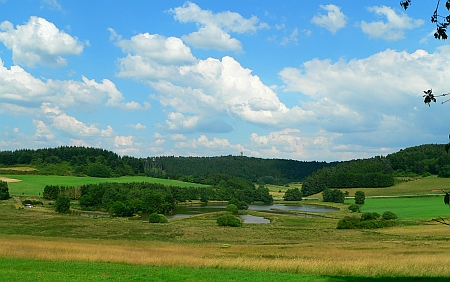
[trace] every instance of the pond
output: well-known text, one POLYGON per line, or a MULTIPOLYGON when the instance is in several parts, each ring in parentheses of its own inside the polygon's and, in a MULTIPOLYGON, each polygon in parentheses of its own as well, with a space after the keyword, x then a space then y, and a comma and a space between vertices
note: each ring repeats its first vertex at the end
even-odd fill
MULTIPOLYGON (((307 212, 316 213, 323 213, 337 211, 338 209, 327 207, 318 206, 310 205, 301 205, 299 206, 295 205, 275 204, 270 205, 249 205, 249 210, 266 212, 281 213, 284 211, 307 212)), ((180 205, 175 212, 170 215, 166 216, 168 219, 186 217, 205 213, 221 211, 226 209, 226 204, 209 204, 200 206, 197 205, 187 206, 180 205)))

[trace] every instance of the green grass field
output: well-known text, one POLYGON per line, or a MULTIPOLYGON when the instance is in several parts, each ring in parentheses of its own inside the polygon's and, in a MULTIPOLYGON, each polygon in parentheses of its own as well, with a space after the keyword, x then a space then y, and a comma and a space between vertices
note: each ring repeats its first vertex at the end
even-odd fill
MULTIPOLYGON (((443 197, 404 198, 367 198, 362 211, 375 211, 379 213, 389 210, 399 215, 400 226, 371 230, 336 230, 337 222, 343 217, 351 214, 347 207, 351 200, 344 204, 331 204, 341 211, 329 213, 324 217, 311 217, 251 212, 270 219, 270 225, 245 224, 240 228, 221 227, 216 224, 217 213, 200 215, 189 218, 170 220, 168 224, 152 224, 139 220, 105 217, 100 218, 77 215, 58 215, 45 200, 43 206, 19 209, 17 205, 19 199, 15 198, 0 202, 0 281, 271 281, 329 281, 333 282, 372 281, 448 281, 450 274, 449 238, 450 227, 429 220, 435 217, 450 217, 450 208, 443 203, 443 197)), ((9 184, 11 194, 27 193, 36 197, 45 185, 76 185, 106 181, 142 181, 155 179, 137 177, 113 179, 104 179, 18 175, 9 176, 24 181, 9 184)), ((432 190, 446 189, 450 183, 448 179, 427 178, 419 180, 401 183, 392 187, 382 189, 383 195, 428 194, 432 190)), ((375 197, 377 188, 362 190, 375 197)), ((328 204, 319 201, 307 200, 307 204, 328 204)))
POLYGON ((396 278, 382 277, 377 278, 371 277, 363 277, 341 276, 337 277, 287 273, 252 271, 229 269, 197 268, 185 268, 181 267, 173 268, 144 266, 113 263, 83 262, 63 262, 16 259, 8 259, 4 258, 0 260, 0 268, 1 278, 3 282, 29 281, 54 282, 52 281, 78 282, 93 281, 91 282, 111 281, 171 281, 175 282, 186 281, 208 281, 224 282, 233 281, 237 282, 242 281, 258 281, 260 282, 279 281, 330 282, 354 282, 358 281, 377 282, 390 282, 394 281, 399 282, 415 281, 430 282, 441 282, 448 281, 447 278, 431 277, 420 278, 404 277, 394 277, 396 278))
MULTIPOLYGON (((380 214, 386 211, 393 211, 400 219, 429 219, 441 217, 450 217, 450 208, 444 204, 443 197, 412 197, 410 198, 388 198, 366 199, 365 203, 362 207, 361 212, 376 212, 380 214)), ((347 200, 349 203, 354 201, 347 200)))
POLYGON ((198 187, 207 186, 200 184, 190 183, 174 180, 163 179, 140 176, 131 176, 115 178, 105 178, 85 177, 63 176, 54 176, 32 175, 1 175, 4 177, 22 180, 21 182, 13 182, 8 184, 9 190, 11 196, 37 196, 42 195, 45 186, 48 185, 75 186, 94 183, 111 182, 127 183, 128 182, 143 182, 158 183, 166 185, 185 187, 193 186, 198 187))

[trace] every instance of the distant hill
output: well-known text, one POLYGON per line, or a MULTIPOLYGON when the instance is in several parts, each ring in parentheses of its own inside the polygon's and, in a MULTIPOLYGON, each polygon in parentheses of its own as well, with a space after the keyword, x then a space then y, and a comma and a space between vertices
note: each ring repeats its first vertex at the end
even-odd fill
MULTIPOLYGON (((360 175, 371 174, 363 177, 368 184, 374 176, 379 183, 390 183, 387 178, 382 180, 379 173, 398 176, 438 175, 442 177, 450 177, 450 157, 441 144, 428 144, 404 149, 384 157, 380 157, 342 162, 331 162, 303 161, 280 159, 268 159, 240 156, 190 157, 180 157, 168 156, 141 158, 122 156, 104 149, 69 146, 64 146, 55 148, 31 149, 24 149, 12 151, 0 151, 0 166, 5 167, 17 165, 28 165, 38 168, 38 172, 13 172, 17 173, 67 175, 93 175, 103 177, 131 175, 146 175, 154 177, 177 179, 190 182, 207 183, 211 181, 213 175, 223 174, 240 177, 249 181, 268 184, 285 184, 291 182, 304 181, 307 177, 320 170, 338 166, 338 169, 326 170, 325 175, 333 175, 328 182, 337 187, 337 179, 341 179, 340 183, 347 185, 356 185, 356 180, 352 182, 348 179, 348 175, 360 175)), ((0 170, 0 173, 12 173, 7 171, 0 170)))

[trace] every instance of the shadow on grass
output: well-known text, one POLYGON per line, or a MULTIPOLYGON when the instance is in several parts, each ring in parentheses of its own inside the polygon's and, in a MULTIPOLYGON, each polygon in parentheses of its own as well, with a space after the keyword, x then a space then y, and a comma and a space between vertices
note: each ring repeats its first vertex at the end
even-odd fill
POLYGON ((450 281, 450 277, 360 277, 354 276, 356 277, 335 276, 331 276, 327 279, 322 281, 331 282, 358 282, 362 281, 369 282, 408 282, 412 281, 429 282, 439 282, 450 281))

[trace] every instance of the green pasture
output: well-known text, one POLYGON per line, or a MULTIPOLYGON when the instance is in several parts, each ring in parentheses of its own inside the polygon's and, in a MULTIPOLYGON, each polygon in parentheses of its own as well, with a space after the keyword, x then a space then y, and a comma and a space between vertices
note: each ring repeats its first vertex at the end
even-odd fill
POLYGON ((104 178, 86 177, 64 176, 29 175, 3 175, 1 176, 21 180, 21 182, 14 182, 8 183, 9 192, 11 196, 37 196, 42 195, 45 186, 48 185, 73 186, 88 184, 108 182, 117 182, 121 183, 138 182, 160 183, 160 184, 184 187, 194 186, 199 187, 205 186, 207 185, 184 182, 175 180, 162 179, 140 176, 130 176, 115 178, 104 178))
POLYGON ((230 269, 196 268, 175 267, 167 268, 148 266, 131 265, 116 263, 90 262, 44 261, 18 259, 0 258, 0 271, 3 282, 30 281, 52 282, 57 281, 73 282, 98 281, 204 281, 214 281, 219 282, 224 281, 258 281, 262 282, 269 281, 282 281, 327 282, 354 282, 358 281, 377 282, 390 282, 395 281, 402 282, 411 281, 436 282, 447 281, 448 278, 432 277, 417 278, 409 277, 386 277, 322 276, 303 274, 286 273, 240 270, 230 269))
MULTIPOLYGON (((413 180, 398 183, 393 186, 389 187, 375 188, 342 188, 341 191, 348 191, 350 196, 354 196, 355 192, 359 190, 364 192, 366 197, 373 196, 403 196, 420 195, 443 194, 441 190, 450 191, 450 178, 440 178, 432 176, 433 177, 420 178, 413 180)), ((322 198, 322 193, 318 193, 310 196, 312 198, 322 198)))
MULTIPOLYGON (((393 211, 401 219, 431 219, 441 217, 447 218, 450 217, 450 210, 449 206, 445 205, 442 197, 417 197, 395 198, 374 198, 366 199, 364 204, 361 209, 361 212, 376 212, 380 214, 386 211, 393 211)), ((348 200, 346 202, 350 203, 354 200, 348 200)))

